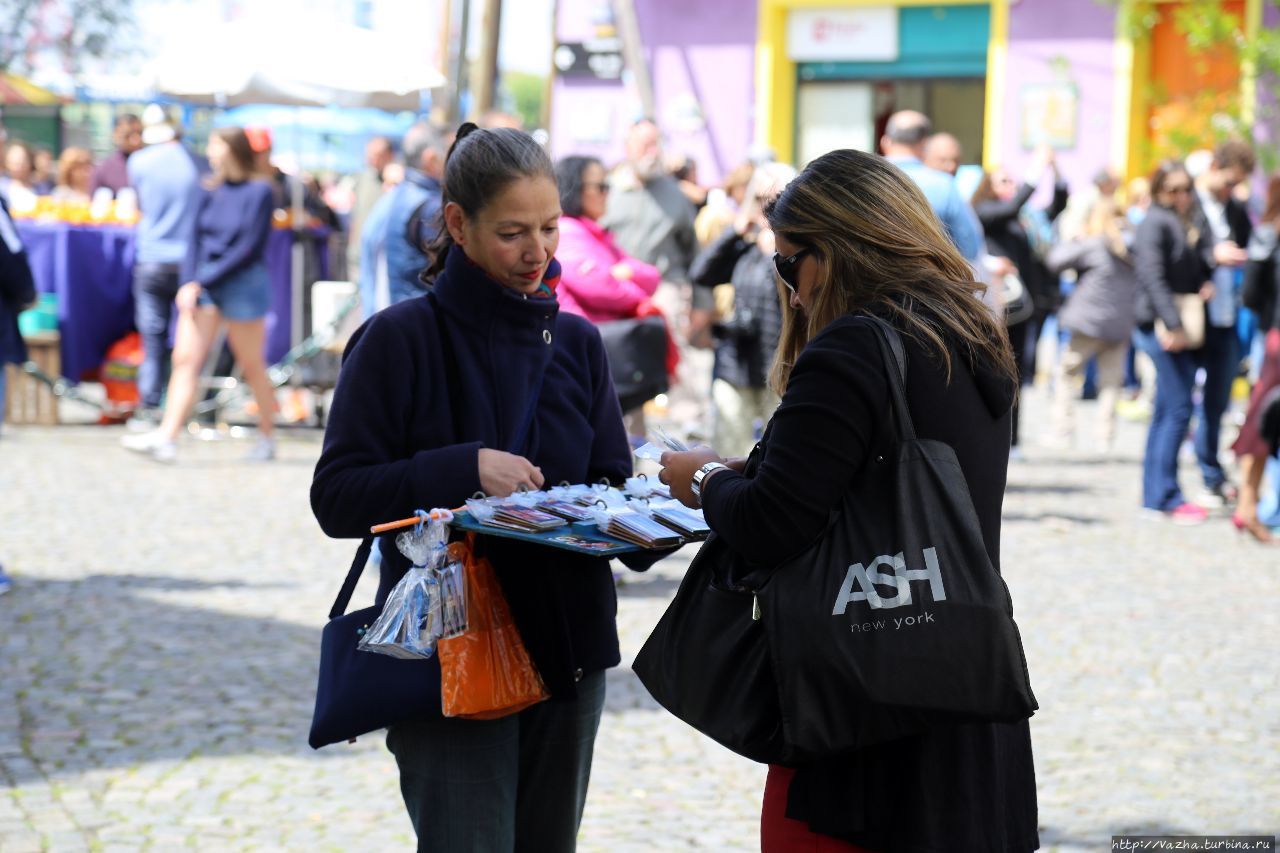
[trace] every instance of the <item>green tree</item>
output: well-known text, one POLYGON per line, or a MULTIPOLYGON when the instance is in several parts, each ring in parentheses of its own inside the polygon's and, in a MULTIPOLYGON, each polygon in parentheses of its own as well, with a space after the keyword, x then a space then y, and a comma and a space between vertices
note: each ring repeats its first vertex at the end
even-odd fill
MULTIPOLYGON (((1193 61, 1206 70, 1212 57, 1226 55, 1246 74, 1253 73, 1258 92, 1274 91, 1280 76, 1280 30, 1259 27, 1251 34, 1240 14, 1228 10, 1220 0, 1184 0, 1172 9, 1172 26, 1184 37, 1193 61)), ((1275 97, 1255 97, 1255 103, 1244 103, 1239 86, 1229 91, 1201 90, 1186 105, 1191 119, 1185 125, 1169 127, 1161 140, 1164 146, 1173 149, 1163 153, 1182 155, 1204 144, 1206 129, 1213 139, 1241 138, 1258 142, 1257 126, 1270 126, 1273 130, 1271 142, 1258 146, 1261 163, 1269 171, 1280 165, 1280 153, 1275 142, 1277 107, 1275 97)), ((1138 41, 1151 32, 1161 19, 1160 6, 1153 0, 1102 0, 1117 9, 1119 29, 1138 41)), ((1151 103, 1162 103, 1168 98, 1159 81, 1150 81, 1147 93, 1151 103)), ((1268 5, 1280 9, 1280 0, 1263 0, 1268 5)))
POLYGON ((526 128, 536 128, 541 126, 543 121, 543 107, 547 82, 546 77, 524 72, 507 71, 502 73, 502 86, 510 98, 512 109, 522 120, 526 128))

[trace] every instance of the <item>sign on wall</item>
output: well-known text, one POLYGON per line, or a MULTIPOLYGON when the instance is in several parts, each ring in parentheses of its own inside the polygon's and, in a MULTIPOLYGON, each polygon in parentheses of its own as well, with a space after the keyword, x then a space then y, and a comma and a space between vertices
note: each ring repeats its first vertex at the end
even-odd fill
POLYGON ((1020 142, 1023 150, 1031 150, 1043 144, 1059 150, 1075 148, 1077 139, 1078 90, 1074 83, 1066 81, 1044 83, 1027 83, 1020 88, 1020 142))
POLYGON ((554 51, 553 58, 557 72, 564 77, 591 77, 602 80, 619 80, 625 67, 621 49, 621 41, 616 38, 601 38, 589 41, 576 43, 560 43, 554 51))
POLYGON ((829 61, 896 61, 899 56, 898 9, 894 7, 868 7, 849 9, 802 9, 792 11, 788 17, 787 46, 789 59, 798 62, 829 61))

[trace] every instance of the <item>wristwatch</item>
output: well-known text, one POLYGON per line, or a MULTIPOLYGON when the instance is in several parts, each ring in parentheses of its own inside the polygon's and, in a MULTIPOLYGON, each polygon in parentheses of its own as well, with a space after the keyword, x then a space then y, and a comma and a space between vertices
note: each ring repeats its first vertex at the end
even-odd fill
POLYGON ((691 490, 694 497, 701 503, 701 496, 702 486, 707 476, 713 471, 719 469, 727 469, 728 466, 720 462, 713 461, 705 464, 696 471, 693 475, 691 486, 691 490))

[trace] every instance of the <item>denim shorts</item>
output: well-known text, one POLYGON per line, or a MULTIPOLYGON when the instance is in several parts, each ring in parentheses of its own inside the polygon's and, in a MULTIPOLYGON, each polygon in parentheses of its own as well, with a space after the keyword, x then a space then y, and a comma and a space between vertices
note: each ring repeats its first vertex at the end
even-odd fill
POLYGON ((256 320, 265 317, 271 303, 270 281, 265 264, 257 263, 236 272, 214 285, 202 288, 198 300, 198 305, 214 305, 225 319, 236 321, 256 320))

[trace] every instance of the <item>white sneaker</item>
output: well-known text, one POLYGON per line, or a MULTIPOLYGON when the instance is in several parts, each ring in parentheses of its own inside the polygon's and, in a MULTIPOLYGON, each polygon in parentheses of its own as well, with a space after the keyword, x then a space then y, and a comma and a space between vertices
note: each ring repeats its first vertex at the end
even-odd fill
POLYGON ((150 409, 138 408, 125 423, 126 430, 132 433, 152 432, 158 428, 160 421, 160 411, 156 409, 150 409))
POLYGON ((157 462, 170 463, 176 461, 177 449, 176 442, 166 438, 158 431, 122 436, 121 443, 124 448, 134 452, 149 456, 157 462))
POLYGON ((276 456, 276 443, 274 438, 260 437, 255 444, 244 457, 246 461, 255 462, 266 462, 274 460, 276 456))

